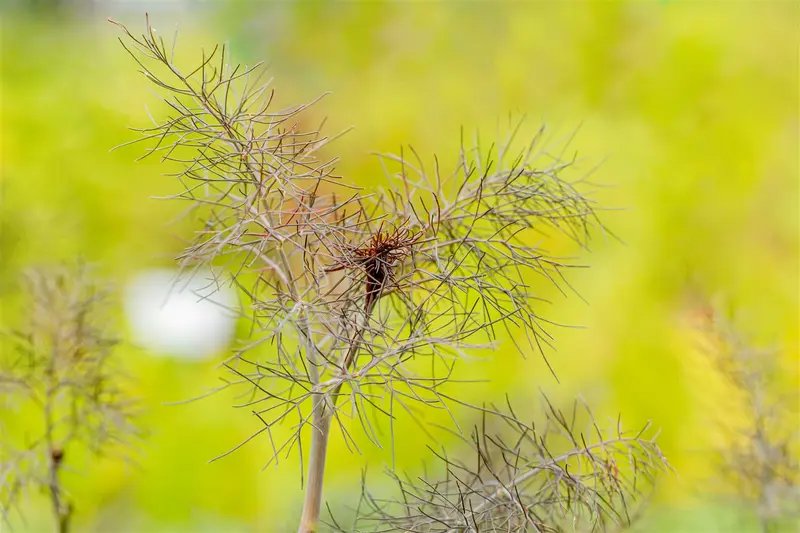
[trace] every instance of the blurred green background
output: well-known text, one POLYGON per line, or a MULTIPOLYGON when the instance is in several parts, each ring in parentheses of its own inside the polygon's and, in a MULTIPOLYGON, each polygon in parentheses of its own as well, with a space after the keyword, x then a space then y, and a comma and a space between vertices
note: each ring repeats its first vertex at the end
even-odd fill
MULTIPOLYGON (((625 2, 185 2, 44 2, 8 5, 2 21, 2 203, 0 243, 0 296, 3 327, 14 325, 20 298, 17 276, 28 266, 84 256, 121 287, 145 268, 170 266, 192 228, 188 223, 169 224, 185 206, 149 198, 177 192, 179 186, 160 174, 174 170, 150 160, 134 163, 142 147, 108 150, 135 137, 125 126, 147 124, 146 106, 156 99, 116 39, 119 33, 105 18, 112 17, 141 33, 146 9, 155 27, 169 38, 178 22, 182 54, 192 60, 215 43, 229 41, 236 61, 267 61, 281 103, 301 103, 329 90, 332 94, 310 112, 331 134, 354 124, 355 129, 326 149, 342 158, 338 171, 362 186, 382 180, 382 170, 370 151, 393 152, 408 144, 455 166, 461 126, 489 141, 499 125, 524 113, 529 134, 544 122, 566 136, 579 129, 572 146, 583 159, 584 171, 601 162, 592 181, 610 186, 595 195, 600 205, 611 208, 604 221, 625 242, 596 240, 591 253, 580 252, 576 261, 592 268, 573 272, 572 282, 588 304, 576 297, 558 298, 544 311, 556 322, 585 325, 583 329, 554 328, 557 351, 549 357, 562 384, 556 384, 539 355, 501 354, 498 363, 474 369, 494 381, 465 393, 473 398, 510 393, 532 400, 540 387, 560 401, 582 394, 602 418, 620 415, 630 428, 650 420, 662 430, 660 443, 678 473, 665 477, 638 531, 699 533, 758 530, 748 508, 706 489, 715 472, 711 448, 719 439, 713 421, 738 419, 725 401, 726 387, 697 353, 697 330, 709 301, 737 311, 743 331, 759 345, 779 346, 780 370, 776 388, 798 389, 798 273, 798 171, 800 3, 789 1, 692 2, 685 0, 625 2)), ((65 480, 77 503, 75 530, 105 532, 292 531, 302 501, 297 460, 262 470, 267 441, 257 441, 219 462, 205 463, 249 435, 259 424, 246 410, 234 410, 230 393, 179 407, 163 403, 193 397, 218 383, 218 361, 188 362, 166 358, 129 344, 120 351, 143 400, 142 424, 151 434, 137 447, 135 466, 108 459, 81 459, 65 480)), ((335 510, 356 502, 361 467, 369 462, 372 483, 380 483, 381 454, 367 449, 363 458, 334 441, 325 495, 335 510)), ((41 494, 23 504, 28 522, 15 531, 48 531, 50 520, 41 494)), ((405 466, 416 468, 427 455, 415 437, 398 442, 405 466)), ((125 332, 123 311, 115 318, 125 332)))

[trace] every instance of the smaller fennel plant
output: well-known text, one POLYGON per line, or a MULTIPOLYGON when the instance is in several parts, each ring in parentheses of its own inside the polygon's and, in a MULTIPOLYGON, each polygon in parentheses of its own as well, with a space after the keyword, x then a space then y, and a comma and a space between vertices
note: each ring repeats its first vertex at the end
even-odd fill
POLYGON ((0 401, 9 414, 15 412, 22 417, 22 435, 4 428, 0 456, 0 519, 10 523, 11 511, 25 493, 40 488, 46 491, 51 503, 55 532, 64 533, 70 531, 74 512, 77 507, 65 485, 62 472, 69 468, 70 459, 85 449, 97 456, 111 453, 140 432, 134 424, 135 404, 123 386, 125 378, 115 361, 114 350, 118 340, 110 334, 107 316, 109 291, 95 280, 88 266, 41 268, 29 271, 24 278, 23 289, 26 304, 18 315, 22 321, 17 328, 5 333, 0 361, 0 401))
MULTIPOLYGON (((393 447, 395 412, 413 416, 432 408, 447 412, 458 429, 457 410, 465 407, 505 426, 502 439, 479 429, 470 441, 478 457, 476 469, 456 474, 456 462, 444 461, 451 476, 443 485, 400 485, 405 499, 386 503, 372 499, 353 529, 424 531, 561 531, 577 527, 595 530, 631 521, 629 509, 666 462, 649 434, 602 434, 593 442, 554 408, 548 410, 548 429, 527 425, 511 411, 467 404, 455 386, 454 365, 474 350, 493 346, 503 335, 520 349, 543 353, 552 340, 530 280, 541 278, 560 288, 568 285, 564 272, 573 266, 533 242, 559 232, 584 247, 592 231, 604 231, 591 200, 578 191, 579 180, 566 179, 574 162, 550 151, 543 128, 520 153, 511 153, 520 124, 503 141, 489 148, 463 146, 453 172, 442 172, 437 158, 429 169, 417 153, 380 156, 388 177, 385 186, 370 191, 360 190, 335 173, 336 159, 320 157, 332 139, 305 127, 308 104, 272 111, 274 93, 259 64, 249 68, 229 64, 226 46, 216 46, 195 65, 185 69, 175 62, 175 40, 168 46, 147 21, 145 32, 137 37, 119 22, 122 44, 147 79, 161 89, 166 118, 156 119, 133 142, 151 142, 145 154, 181 166, 174 176, 185 188, 176 198, 188 203, 187 213, 202 225, 177 261, 183 269, 211 268, 215 283, 235 285, 245 297, 251 326, 249 337, 225 363, 232 375, 220 388, 242 387, 247 398, 237 406, 251 411, 261 426, 251 437, 216 460, 263 434, 272 448, 265 461, 268 466, 284 454, 299 453, 304 470, 305 497, 298 532, 319 531, 327 448, 332 435, 340 435, 352 451, 359 447, 346 422, 355 419, 369 442, 382 447, 374 417, 385 416, 393 447), (295 428, 288 440, 276 440, 272 430, 280 423, 295 428), (306 465, 302 435, 311 435, 306 465), (555 453, 560 435, 570 447, 555 453)), ((342 529, 332 517, 330 527, 342 529)))
POLYGON ((725 443, 714 450, 718 477, 714 481, 721 484, 720 492, 734 491, 735 495, 754 510, 762 533, 778 532, 800 523, 800 429, 796 423, 798 412, 798 391, 791 390, 784 394, 778 392, 780 349, 767 349, 756 346, 740 329, 733 317, 729 317, 707 302, 704 306, 704 320, 701 328, 711 342, 703 347, 703 351, 713 365, 714 370, 721 375, 730 388, 743 421, 733 424, 717 424, 725 437, 725 443))

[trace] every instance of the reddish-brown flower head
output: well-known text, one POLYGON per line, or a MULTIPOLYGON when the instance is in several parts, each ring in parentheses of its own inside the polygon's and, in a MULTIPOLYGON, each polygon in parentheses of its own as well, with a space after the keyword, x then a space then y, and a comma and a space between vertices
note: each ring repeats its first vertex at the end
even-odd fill
POLYGON ((357 269, 365 273, 366 277, 365 288, 365 308, 368 314, 386 288, 394 281, 394 267, 401 261, 410 254, 413 245, 419 241, 423 234, 419 232, 415 234, 405 227, 396 228, 392 231, 383 231, 381 226, 366 243, 358 247, 347 247, 343 256, 336 259, 336 263, 324 270, 331 272, 347 269, 357 269))

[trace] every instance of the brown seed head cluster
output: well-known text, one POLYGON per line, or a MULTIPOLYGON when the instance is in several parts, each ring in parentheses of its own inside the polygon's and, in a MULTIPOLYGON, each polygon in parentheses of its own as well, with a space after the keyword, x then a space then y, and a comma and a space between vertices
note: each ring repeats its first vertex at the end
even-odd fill
POLYGON ((365 290, 365 308, 368 314, 386 288, 394 282, 394 268, 397 263, 409 255, 414 244, 418 242, 422 236, 422 232, 414 233, 406 227, 396 228, 392 231, 383 231, 382 226, 366 243, 358 247, 348 247, 345 254, 341 257, 336 259, 336 263, 330 267, 326 268, 327 273, 347 269, 357 269, 365 273, 366 277, 365 290))

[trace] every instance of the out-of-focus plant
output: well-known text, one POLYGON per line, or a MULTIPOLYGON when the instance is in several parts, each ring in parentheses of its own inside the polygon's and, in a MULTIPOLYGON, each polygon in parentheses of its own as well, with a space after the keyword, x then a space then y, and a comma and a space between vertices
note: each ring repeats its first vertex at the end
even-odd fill
POLYGON ((3 520, 9 520, 11 510, 25 492, 41 488, 48 492, 57 532, 64 533, 69 531, 75 505, 61 475, 68 468, 72 456, 80 457, 83 448, 97 455, 109 453, 139 431, 133 423, 134 404, 123 388, 124 376, 113 358, 117 340, 109 333, 107 302, 107 290, 94 280, 86 265, 75 268, 62 267, 29 271, 24 281, 24 294, 29 302, 18 314, 20 325, 8 333, 4 349, 0 357, 0 398, 5 409, 21 413, 25 418, 20 439, 14 439, 4 430, 0 448, 0 508, 3 520))
MULTIPOLYGON (((438 160, 428 169, 418 155, 383 156, 388 180, 385 187, 363 192, 333 173, 336 160, 317 157, 331 139, 304 127, 303 111, 311 104, 272 111, 273 93, 259 65, 249 68, 228 65, 225 47, 216 47, 188 70, 175 64, 174 49, 148 23, 144 34, 136 37, 124 25, 122 43, 148 79, 164 91, 167 117, 140 131, 142 140, 154 143, 146 153, 184 166, 176 176, 186 187, 178 197, 189 201, 189 212, 204 224, 179 259, 182 268, 213 268, 215 283, 233 283, 246 295, 252 324, 249 340, 226 363, 234 376, 224 386, 246 385, 249 398, 243 403, 260 421, 261 429, 234 450, 260 434, 268 435, 272 450, 269 463, 297 450, 304 459, 302 436, 311 432, 300 533, 319 530, 325 465, 330 434, 337 428, 349 447, 358 448, 345 420, 356 419, 369 441, 382 445, 374 419, 385 414, 393 443, 395 419, 401 411, 417 417, 422 409, 440 409, 455 417, 452 407, 465 405, 453 383, 454 365, 471 351, 494 345, 500 331, 526 338, 530 346, 541 351, 551 340, 538 309, 541 301, 527 281, 539 275, 560 288, 569 265, 532 242, 558 231, 584 246, 592 229, 601 227, 592 202, 564 177, 573 162, 547 150, 543 129, 520 153, 511 153, 515 133, 491 148, 463 147, 454 172, 442 173, 438 160), (276 442, 271 428, 280 423, 295 424, 290 438, 276 442), (274 357, 258 359, 257 348, 270 344, 274 357)), ((610 519, 621 524, 642 486, 628 481, 647 479, 666 464, 654 443, 641 435, 613 435, 588 444, 580 431, 551 411, 571 447, 555 453, 552 442, 510 413, 482 406, 470 406, 487 416, 506 422, 510 445, 482 430, 474 436, 480 459, 462 492, 464 510, 430 510, 426 503, 409 516, 407 509, 376 507, 382 515, 377 529, 402 527, 410 531, 540 531, 574 527, 581 512, 588 511, 580 526, 595 530, 610 519), (485 504, 473 498, 488 487, 485 504), (500 462, 513 459, 514 463, 500 473, 500 462), (628 468, 618 467, 627 448, 628 468)), ((431 498, 457 498, 449 489, 431 498)))
POLYGON ((734 323, 727 319, 718 310, 712 310, 705 327, 713 342, 705 351, 717 370, 732 389, 740 421, 720 427, 725 437, 723 446, 716 450, 721 481, 727 490, 733 489, 740 498, 752 505, 764 533, 776 532, 791 521, 796 525, 800 515, 800 461, 798 445, 800 441, 800 429, 797 424, 798 393, 795 389, 789 394, 779 394, 778 350, 758 348, 744 336, 734 323))

